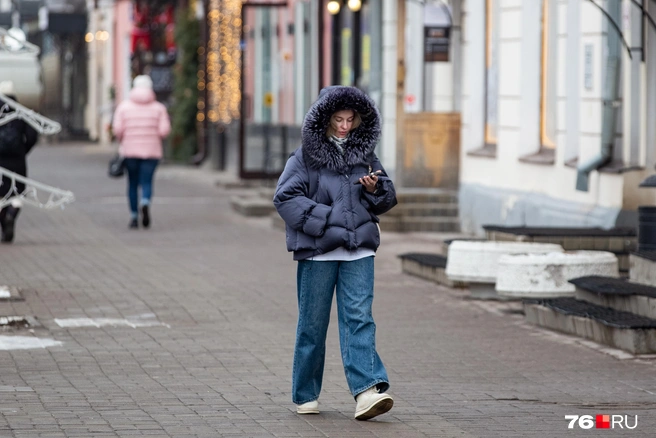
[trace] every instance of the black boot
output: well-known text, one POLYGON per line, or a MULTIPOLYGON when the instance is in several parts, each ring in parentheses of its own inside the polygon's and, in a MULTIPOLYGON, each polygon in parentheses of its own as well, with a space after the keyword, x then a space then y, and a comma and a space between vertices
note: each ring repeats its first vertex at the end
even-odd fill
POLYGON ((142 208, 142 224, 144 228, 148 228, 150 225, 149 205, 143 205, 142 208))
POLYGON ((130 223, 129 226, 130 229, 138 229, 138 222, 137 218, 133 218, 130 223))
POLYGON ((5 220, 7 209, 7 207, 0 209, 0 223, 1 239, 4 240, 5 232, 4 233, 5 227, 5 220))
POLYGON ((4 243, 11 243, 14 238, 15 222, 17 217, 21 209, 11 206, 4 208, 1 216, 2 232, 1 241, 4 243))

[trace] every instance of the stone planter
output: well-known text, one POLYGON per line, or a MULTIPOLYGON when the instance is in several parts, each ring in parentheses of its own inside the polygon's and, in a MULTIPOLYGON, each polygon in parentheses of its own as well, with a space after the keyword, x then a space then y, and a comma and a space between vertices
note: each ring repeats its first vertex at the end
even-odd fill
POLYGON ((547 298, 567 296, 574 296, 576 287, 568 280, 586 276, 619 277, 618 260, 613 253, 602 251, 572 251, 570 252, 558 252, 543 254, 525 254, 505 255, 499 259, 496 291, 501 296, 516 298, 547 298))
POLYGON ((447 261, 446 274, 449 280, 469 283, 470 290, 473 298, 488 299, 500 299, 493 285, 497 282, 498 262, 501 257, 506 255, 517 254, 563 252, 561 245, 546 243, 536 243, 480 241, 454 241, 449 247, 447 261))

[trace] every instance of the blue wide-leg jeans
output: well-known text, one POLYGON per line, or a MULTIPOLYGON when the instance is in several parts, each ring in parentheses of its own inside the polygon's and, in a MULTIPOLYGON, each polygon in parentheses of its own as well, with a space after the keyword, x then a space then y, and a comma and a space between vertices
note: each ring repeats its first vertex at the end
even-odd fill
POLYGON ((318 399, 321 390, 325 359, 325 345, 330 316, 333 294, 336 290, 340 343, 342 360, 347 381, 351 394, 355 396, 374 385, 384 392, 389 388, 387 372, 375 348, 375 325, 372 314, 374 275, 374 256, 351 261, 299 261, 297 272, 297 288, 299 312, 294 357, 292 383, 292 399, 295 404, 301 404, 318 399))
POLYGON ((129 204, 132 217, 137 217, 139 203, 138 194, 138 188, 141 187, 141 205, 149 205, 153 194, 153 185, 154 173, 160 160, 155 159, 125 158, 125 165, 128 175, 128 188, 127 188, 129 204))

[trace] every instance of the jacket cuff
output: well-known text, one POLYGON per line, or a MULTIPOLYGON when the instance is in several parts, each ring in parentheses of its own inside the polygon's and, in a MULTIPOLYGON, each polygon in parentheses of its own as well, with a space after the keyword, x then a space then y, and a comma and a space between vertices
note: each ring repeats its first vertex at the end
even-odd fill
POLYGON ((377 184, 374 193, 370 192, 363 188, 363 191, 366 197, 368 197, 371 201, 376 202, 377 197, 384 194, 386 191, 383 186, 382 184, 377 184))

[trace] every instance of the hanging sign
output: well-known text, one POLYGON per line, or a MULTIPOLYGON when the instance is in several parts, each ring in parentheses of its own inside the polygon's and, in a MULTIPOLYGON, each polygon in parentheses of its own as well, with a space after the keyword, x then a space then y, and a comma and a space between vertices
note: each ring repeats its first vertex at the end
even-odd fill
POLYGON ((449 62, 450 31, 450 27, 438 26, 424 26, 424 62, 449 62))
POLYGON ((444 4, 425 4, 424 9, 424 62, 449 62, 450 37, 452 22, 450 7, 444 4))

